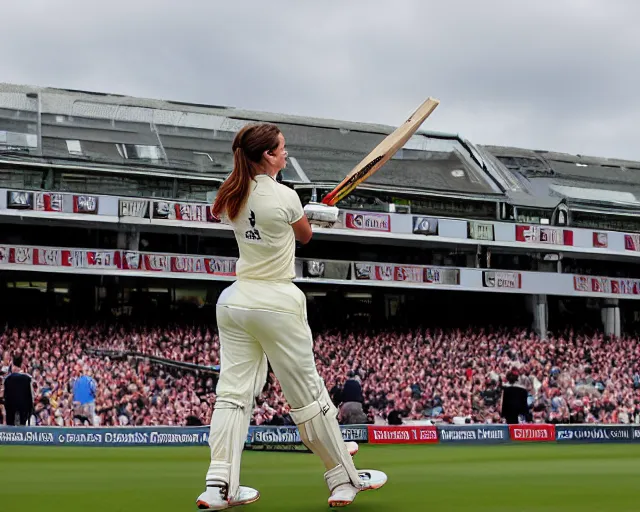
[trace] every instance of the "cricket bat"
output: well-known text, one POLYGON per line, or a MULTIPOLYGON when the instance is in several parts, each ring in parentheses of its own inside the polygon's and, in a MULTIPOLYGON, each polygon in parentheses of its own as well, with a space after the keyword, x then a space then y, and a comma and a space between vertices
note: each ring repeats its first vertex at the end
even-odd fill
POLYGON ((360 184, 369 178, 391 159, 396 152, 401 149, 404 145, 439 104, 439 100, 429 97, 407 120, 377 146, 348 174, 344 180, 322 199, 322 203, 329 206, 333 206, 346 197, 360 184))

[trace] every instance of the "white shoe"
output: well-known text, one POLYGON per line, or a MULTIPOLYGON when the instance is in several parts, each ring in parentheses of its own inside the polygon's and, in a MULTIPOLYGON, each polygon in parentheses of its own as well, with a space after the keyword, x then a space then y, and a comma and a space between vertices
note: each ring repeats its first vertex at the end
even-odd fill
POLYGON ((363 485, 362 491, 378 489, 385 485, 388 479, 387 475, 384 472, 376 470, 357 470, 363 485))
POLYGON ((229 500, 225 499, 224 488, 220 487, 207 487, 206 491, 199 496, 196 502, 198 509, 212 511, 223 510, 231 507, 253 503, 259 499, 260 495, 258 491, 250 487, 240 486, 235 497, 229 500))
MULTIPOLYGON (((372 490, 381 488, 387 481, 387 475, 381 471, 375 470, 358 470, 358 474, 363 486, 359 489, 349 483, 342 484, 335 487, 328 500, 328 504, 332 508, 342 507, 350 505, 360 491, 372 490)), ((325 478, 330 477, 326 473, 325 478)))

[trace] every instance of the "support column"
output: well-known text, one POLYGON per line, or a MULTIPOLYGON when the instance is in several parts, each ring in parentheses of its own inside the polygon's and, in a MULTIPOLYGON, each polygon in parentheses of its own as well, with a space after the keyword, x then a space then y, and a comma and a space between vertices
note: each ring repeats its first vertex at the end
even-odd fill
POLYGON ((548 321, 548 304, 546 295, 530 295, 531 305, 531 311, 533 315, 533 329, 543 341, 547 339, 548 321))
POLYGON ((123 250, 138 251, 139 249, 140 234, 138 230, 132 227, 130 230, 119 231, 117 235, 117 248, 123 250))
POLYGON ((620 337, 622 329, 621 325, 620 308, 618 299, 605 299, 602 306, 601 315, 604 331, 606 335, 611 336, 620 337))

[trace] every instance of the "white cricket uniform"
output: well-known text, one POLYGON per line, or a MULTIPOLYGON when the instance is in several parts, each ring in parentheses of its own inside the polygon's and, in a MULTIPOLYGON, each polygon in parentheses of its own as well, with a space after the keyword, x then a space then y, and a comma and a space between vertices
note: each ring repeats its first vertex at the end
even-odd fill
POLYGON ((254 400, 265 385, 268 371, 267 357, 280 383, 285 397, 292 408, 303 407, 313 402, 325 387, 317 371, 314 360, 312 335, 307 322, 305 294, 291 281, 295 276, 295 235, 291 225, 303 217, 304 211, 299 198, 295 192, 266 175, 258 175, 252 184, 248 198, 240 214, 234 221, 226 220, 233 228, 239 248, 240 257, 236 267, 237 280, 222 293, 218 301, 216 311, 220 342, 220 359, 221 371, 216 390, 216 404, 212 415, 209 442, 211 449, 211 462, 206 479, 207 485, 228 485, 231 496, 239 491, 240 458, 253 410, 254 400))
POLYGON ((322 383, 315 366, 312 335, 307 322, 306 296, 292 281, 295 277, 295 235, 291 225, 302 218, 304 211, 298 195, 292 190, 266 175, 257 175, 244 208, 231 224, 239 247, 240 257, 236 267, 237 281, 222 292, 217 305, 217 319, 221 342, 221 373, 216 392, 217 396, 228 396, 245 403, 253 401, 254 387, 262 387, 267 374, 256 382, 256 374, 266 372, 266 363, 263 359, 263 353, 267 356, 280 383, 285 397, 292 408, 305 406, 317 397, 322 383))
POLYGON ((267 375, 267 357, 280 384, 304 444, 320 457, 326 467, 325 480, 336 503, 349 503, 359 490, 382 485, 387 476, 379 472, 377 484, 365 484, 356 469, 345 444, 337 420, 337 411, 315 365, 312 334, 307 321, 306 296, 292 281, 295 276, 295 236, 291 225, 303 217, 304 211, 296 193, 267 175, 259 175, 252 184, 246 204, 232 225, 239 248, 240 257, 236 267, 237 281, 222 292, 218 301, 216 312, 221 345, 220 356, 221 372, 216 391, 217 398, 212 417, 210 433, 211 461, 206 477, 207 487, 227 487, 229 497, 242 495, 240 484, 240 460, 253 410, 254 399, 264 387, 267 375))

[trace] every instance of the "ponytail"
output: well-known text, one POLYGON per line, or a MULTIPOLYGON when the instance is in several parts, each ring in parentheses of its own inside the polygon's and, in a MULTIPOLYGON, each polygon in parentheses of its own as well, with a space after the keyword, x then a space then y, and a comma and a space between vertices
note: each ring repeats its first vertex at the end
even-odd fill
POLYGON ((236 135, 232 145, 234 165, 232 173, 220 187, 213 206, 211 210, 214 217, 220 219, 224 213, 232 221, 236 219, 246 202, 250 191, 250 185, 256 174, 256 165, 260 163, 264 151, 276 149, 278 142, 280 131, 278 127, 269 123, 256 124, 244 126, 236 135))
POLYGON ((216 197, 212 210, 213 215, 218 219, 224 212, 230 220, 234 220, 239 214, 247 199, 249 191, 250 183, 254 176, 253 170, 245 154, 241 147, 236 147, 234 151, 234 167, 232 172, 226 181, 221 186, 216 197))

